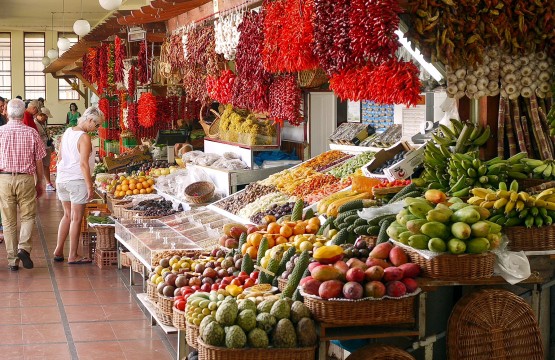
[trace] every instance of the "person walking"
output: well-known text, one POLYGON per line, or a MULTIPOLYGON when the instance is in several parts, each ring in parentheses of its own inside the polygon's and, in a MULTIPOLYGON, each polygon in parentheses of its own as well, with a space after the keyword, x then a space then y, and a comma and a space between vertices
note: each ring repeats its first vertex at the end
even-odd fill
POLYGON ((44 144, 46 152, 46 155, 43 159, 43 171, 44 177, 46 181, 46 191, 56 191, 56 190, 51 181, 50 165, 53 145, 52 139, 49 136, 47 126, 47 121, 52 115, 49 109, 45 107, 41 107, 41 112, 37 114, 34 121, 36 126, 37 126, 38 132, 44 144))
MULTIPOLYGON (((0 126, 4 125, 7 123, 7 119, 5 115, 5 111, 6 103, 5 99, 2 97, 0 97, 0 126)), ((3 228, 2 224, 1 211, 0 213, 0 244, 4 242, 3 228)))
POLYGON ((37 100, 34 100, 30 101, 24 114, 23 123, 28 126, 33 128, 34 129, 38 132, 38 130, 36 126, 34 121, 34 117, 39 113, 40 108, 39 104, 37 100))
POLYGON ((9 120, 7 124, 0 127, 0 208, 4 229, 4 240, 7 252, 8 264, 10 271, 19 271, 19 261, 23 263, 23 268, 32 269, 34 265, 30 255, 32 249, 31 238, 35 225, 36 205, 36 199, 44 194, 42 167, 42 160, 46 154, 43 143, 37 131, 23 124, 25 108, 24 102, 16 98, 8 103, 7 115, 9 120), (21 224, 20 234, 18 239, 17 229, 18 207, 21 224))
POLYGON ((94 192, 92 178, 95 157, 89 133, 97 130, 104 120, 104 114, 97 107, 89 107, 78 120, 76 126, 66 129, 62 137, 58 159, 56 184, 58 197, 62 204, 64 213, 59 225, 57 240, 57 245, 54 251, 54 262, 64 262, 63 252, 66 239, 69 234, 70 246, 68 257, 68 264, 85 264, 93 261, 86 257, 81 257, 78 253, 81 224, 86 204, 94 198, 94 192))
POLYGON ((71 127, 77 126, 77 122, 78 118, 82 115, 77 111, 78 109, 76 103, 71 103, 70 106, 70 111, 67 113, 66 118, 66 124, 67 124, 71 127))

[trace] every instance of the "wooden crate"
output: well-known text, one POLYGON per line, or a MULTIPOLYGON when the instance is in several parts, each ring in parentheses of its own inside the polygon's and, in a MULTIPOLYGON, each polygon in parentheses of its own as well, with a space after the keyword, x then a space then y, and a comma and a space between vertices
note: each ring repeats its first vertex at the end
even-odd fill
POLYGON ((116 250, 111 251, 103 250, 99 250, 95 252, 94 263, 101 269, 111 267, 117 265, 117 255, 118 251, 116 250))

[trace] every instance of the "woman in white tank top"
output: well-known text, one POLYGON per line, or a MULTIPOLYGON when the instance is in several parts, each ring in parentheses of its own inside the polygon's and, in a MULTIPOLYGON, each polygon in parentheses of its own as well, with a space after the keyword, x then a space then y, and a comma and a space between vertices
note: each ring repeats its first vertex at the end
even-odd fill
POLYGON ((89 133, 97 130, 100 125, 104 120, 104 114, 97 107, 89 107, 78 120, 77 126, 68 128, 64 133, 62 137, 58 159, 56 184, 58 197, 63 205, 64 213, 59 225, 56 248, 54 252, 54 261, 63 262, 64 258, 64 245, 69 233, 70 245, 68 257, 68 264, 80 264, 89 263, 93 260, 78 255, 79 239, 82 220, 86 204, 94 198, 94 192, 92 178, 95 157, 89 133))

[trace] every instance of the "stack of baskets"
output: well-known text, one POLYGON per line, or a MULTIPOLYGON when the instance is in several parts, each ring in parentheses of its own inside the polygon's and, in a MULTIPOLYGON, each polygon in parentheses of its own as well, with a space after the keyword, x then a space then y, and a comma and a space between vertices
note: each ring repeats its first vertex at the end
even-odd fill
POLYGON ((179 330, 186 330, 186 321, 185 312, 178 309, 174 307, 173 309, 172 316, 172 323, 175 328, 179 330))
POLYGON ((96 249, 94 257, 94 261, 96 265, 100 268, 110 267, 117 264, 117 254, 118 252, 116 248, 115 230, 115 226, 96 226, 94 228, 96 232, 96 249))
POLYGON ((158 293, 158 300, 156 308, 156 314, 159 322, 165 325, 169 326, 173 326, 173 316, 174 306, 173 308, 174 301, 173 297, 167 297, 158 293))

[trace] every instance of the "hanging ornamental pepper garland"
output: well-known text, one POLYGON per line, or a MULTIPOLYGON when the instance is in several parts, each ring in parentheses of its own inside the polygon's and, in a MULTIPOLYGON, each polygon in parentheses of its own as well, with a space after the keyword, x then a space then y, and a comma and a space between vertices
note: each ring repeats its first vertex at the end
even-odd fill
POLYGON ((231 70, 227 69, 222 71, 219 77, 208 76, 206 80, 206 85, 209 97, 220 103, 225 104, 229 104, 231 101, 233 93, 233 88, 236 76, 231 70))
POLYGON ((268 111, 268 92, 271 81, 271 75, 264 70, 261 54, 263 47, 264 36, 263 32, 264 16, 264 11, 259 12, 251 11, 244 16, 243 21, 238 29, 241 33, 237 49, 236 60, 237 77, 234 83, 234 89, 233 93, 232 104, 237 107, 244 108, 257 112, 264 112, 268 111))
POLYGON ((121 129, 126 129, 125 122, 125 117, 124 113, 126 112, 127 106, 127 92, 124 90, 119 90, 118 92, 118 96, 120 108, 119 115, 120 122, 119 123, 121 129))
POLYGON ((103 97, 98 101, 98 106, 99 110, 101 110, 105 117, 105 120, 108 121, 109 119, 109 114, 110 106, 109 101, 107 98, 103 97))
POLYGON ((128 130, 129 130, 137 137, 140 126, 138 119, 137 107, 137 103, 130 103, 128 104, 127 113, 127 120, 128 130))
POLYGON ((103 93, 107 86, 108 82, 108 51, 107 44, 102 44, 99 49, 97 56, 98 75, 97 79, 98 91, 99 93, 103 93))
POLYGON ((177 71, 181 70, 184 66, 185 60, 183 54, 183 44, 181 35, 172 35, 169 40, 169 44, 168 59, 170 64, 173 71, 177 71))
POLYGON ((148 72, 148 60, 147 58, 148 54, 146 41, 140 42, 140 49, 138 55, 137 75, 137 79, 138 83, 143 84, 143 85, 149 83, 148 72))
POLYGON ((157 124, 171 124, 171 105, 169 99, 163 96, 155 96, 156 106, 156 114, 157 124))
POLYGON ((264 4, 264 8, 266 13, 264 23, 264 46, 262 55, 265 70, 272 72, 295 72, 313 69, 318 66, 318 59, 313 55, 314 45, 314 31, 312 21, 314 14, 314 0, 284 0, 270 1, 266 0, 264 4))
POLYGON ((90 83, 90 67, 88 59, 88 52, 82 56, 82 74, 85 80, 89 81, 90 83))
POLYGON ((298 85, 296 77, 293 75, 283 75, 275 78, 269 90, 270 110, 270 118, 282 125, 284 121, 288 121, 292 125, 297 126, 301 124, 302 120, 300 116, 301 98, 301 91, 298 85))
POLYGON ((87 53, 88 73, 88 81, 92 83, 96 83, 97 79, 98 70, 97 65, 97 55, 98 49, 96 48, 90 48, 88 54, 87 53))
POLYGON ((127 82, 128 80, 128 85, 127 87, 129 96, 131 100, 133 100, 135 96, 136 85, 135 72, 135 68, 133 65, 129 70, 127 82))
POLYGON ((125 49, 120 38, 116 37, 114 44, 115 44, 115 62, 114 75, 114 79, 116 83, 124 83, 124 70, 123 61, 125 57, 125 49))
POLYGON ((138 118, 139 124, 146 128, 150 128, 154 125, 156 121, 157 109, 157 102, 155 96, 148 92, 144 92, 139 99, 138 104, 138 118))
POLYGON ((114 73, 115 69, 115 55, 114 44, 110 43, 107 48, 107 61, 108 59, 107 66, 108 71, 107 80, 107 86, 112 87, 116 86, 115 85, 115 77, 114 73))

